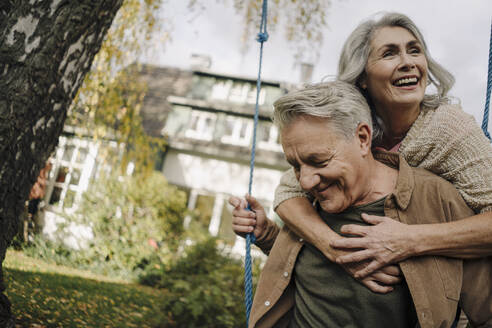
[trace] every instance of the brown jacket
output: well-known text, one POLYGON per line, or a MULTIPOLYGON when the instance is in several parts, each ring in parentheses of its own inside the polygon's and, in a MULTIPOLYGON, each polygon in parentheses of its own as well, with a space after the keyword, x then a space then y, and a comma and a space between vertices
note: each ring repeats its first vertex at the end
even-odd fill
MULTIPOLYGON (((474 327, 492 327, 492 257, 476 260, 463 260, 434 256, 422 256, 408 259, 399 264, 408 285, 416 310, 419 323, 422 328, 450 327, 454 319, 459 301, 474 327)), ((422 169, 410 167, 403 158, 394 153, 376 152, 374 157, 387 165, 400 169, 395 192, 387 197, 384 208, 385 215, 406 224, 438 223, 464 218, 474 214, 456 190, 449 182, 422 169)), ((285 226, 281 229, 271 221, 264 233, 255 242, 269 257, 260 277, 251 312, 249 327, 287 327, 294 304, 294 287, 291 279, 296 259, 303 244, 303 240, 285 226)))

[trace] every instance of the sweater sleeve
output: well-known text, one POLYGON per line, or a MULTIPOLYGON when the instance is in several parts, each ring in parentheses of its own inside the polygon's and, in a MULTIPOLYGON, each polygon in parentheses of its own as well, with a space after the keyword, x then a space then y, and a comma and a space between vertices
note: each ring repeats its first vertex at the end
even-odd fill
POLYGON ((255 242, 255 245, 259 247, 262 251, 264 253, 269 256, 270 251, 272 248, 280 231, 280 229, 275 222, 272 221, 268 219, 267 224, 267 226, 261 236, 258 237, 255 242))
POLYGON ((302 190, 296 177, 293 169, 291 168, 285 172, 282 176, 279 184, 276 189, 275 194, 273 206, 275 210, 283 201, 293 198, 298 197, 305 197, 312 200, 308 193, 302 190))
POLYGON ((443 105, 434 110, 430 108, 421 114, 408 133, 401 147, 400 151, 410 165, 427 169, 451 182, 458 190, 468 205, 477 213, 481 212, 492 211, 492 148, 489 142, 471 115, 464 113, 458 105, 443 105))

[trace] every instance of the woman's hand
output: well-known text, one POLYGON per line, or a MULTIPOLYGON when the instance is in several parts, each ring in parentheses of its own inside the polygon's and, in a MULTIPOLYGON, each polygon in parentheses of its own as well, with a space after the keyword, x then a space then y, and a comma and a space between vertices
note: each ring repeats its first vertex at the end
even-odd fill
POLYGON ((402 280, 402 276, 400 268, 396 265, 389 265, 359 280, 363 285, 372 291, 376 293, 386 294, 394 290, 390 285, 399 284, 402 280))
POLYGON ((360 236, 352 238, 340 238, 331 242, 331 246, 338 249, 358 249, 358 250, 348 254, 337 257, 336 262, 344 266, 345 264, 366 261, 364 262, 369 263, 352 275, 357 279, 362 279, 391 263, 397 263, 411 256, 412 242, 411 226, 399 222, 387 217, 374 216, 363 213, 361 218, 368 223, 372 224, 371 226, 349 225, 342 226, 341 233, 351 235, 360 236))
POLYGON ((232 229, 238 236, 245 237, 249 233, 253 232, 256 238, 260 237, 266 228, 268 219, 265 213, 264 209, 256 199, 250 195, 246 195, 244 199, 236 197, 229 197, 229 203, 235 208, 232 212, 232 229), (246 209, 249 202, 251 211, 246 209))
MULTIPOLYGON (((402 280, 402 274, 398 265, 388 265, 365 276, 356 276, 357 273, 367 267, 368 263, 366 260, 366 262, 344 263, 338 263, 347 273, 366 287, 373 292, 384 294, 391 292, 393 289, 392 285, 399 284, 402 280)), ((352 252, 342 251, 337 251, 338 255, 337 259, 341 256, 348 256, 352 252)))

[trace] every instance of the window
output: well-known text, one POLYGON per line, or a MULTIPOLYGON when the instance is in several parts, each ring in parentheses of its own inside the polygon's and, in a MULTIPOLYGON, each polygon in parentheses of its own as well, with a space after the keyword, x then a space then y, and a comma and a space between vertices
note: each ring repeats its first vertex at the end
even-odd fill
POLYGON ((192 110, 191 108, 186 106, 174 105, 171 112, 169 114, 162 132, 163 135, 167 135, 177 137, 184 136, 189 124, 192 110))
MULTIPOLYGON (((255 105, 256 103, 256 97, 257 93, 256 86, 249 90, 246 101, 249 104, 251 104, 255 105)), ((264 104, 265 102, 266 90, 262 87, 260 91, 258 102, 258 103, 260 106, 264 104)))
POLYGON ((212 91, 212 89, 215 84, 216 79, 212 77, 194 75, 192 79, 192 86, 189 95, 190 98, 195 99, 206 100, 210 98, 212 91))
POLYGON ((262 148, 268 150, 278 151, 282 151, 282 148, 280 144, 280 135, 277 127, 271 123, 267 122, 260 122, 258 128, 258 144, 259 148, 262 148))
POLYGON ((86 190, 88 185, 89 179, 93 170, 97 150, 97 146, 85 140, 75 139, 69 139, 62 136, 60 140, 56 155, 53 161, 53 168, 50 173, 46 197, 49 204, 60 209, 73 209, 76 204, 81 197, 82 192, 86 190))
POLYGON ((232 85, 232 81, 230 80, 217 80, 216 84, 213 86, 211 95, 211 99, 216 100, 227 100, 229 95, 230 90, 232 85))
POLYGON ((191 138, 205 140, 209 141, 212 140, 213 136, 214 129, 217 116, 216 114, 202 111, 195 110, 191 112, 191 116, 189 124, 184 136, 191 138))
POLYGON ((231 102, 241 103, 245 103, 248 95, 249 89, 249 85, 245 83, 235 82, 230 90, 229 97, 228 97, 231 102))
POLYGON ((253 129, 253 122, 249 119, 231 116, 227 116, 225 120, 225 129, 224 133, 221 138, 221 142, 231 144, 244 146, 248 146, 251 142, 252 135, 253 129))

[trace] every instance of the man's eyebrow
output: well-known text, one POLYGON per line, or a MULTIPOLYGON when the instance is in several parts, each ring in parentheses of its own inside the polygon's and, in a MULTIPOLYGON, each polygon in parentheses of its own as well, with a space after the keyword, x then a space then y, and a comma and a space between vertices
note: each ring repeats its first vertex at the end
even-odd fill
POLYGON ((313 153, 309 154, 306 158, 306 161, 312 163, 317 163, 317 162, 329 160, 332 156, 332 154, 330 153, 325 152, 321 153, 313 153))
POLYGON ((288 158, 290 157, 285 156, 285 159, 289 164, 290 165, 293 167, 295 167, 299 166, 296 160, 294 159, 288 158))

